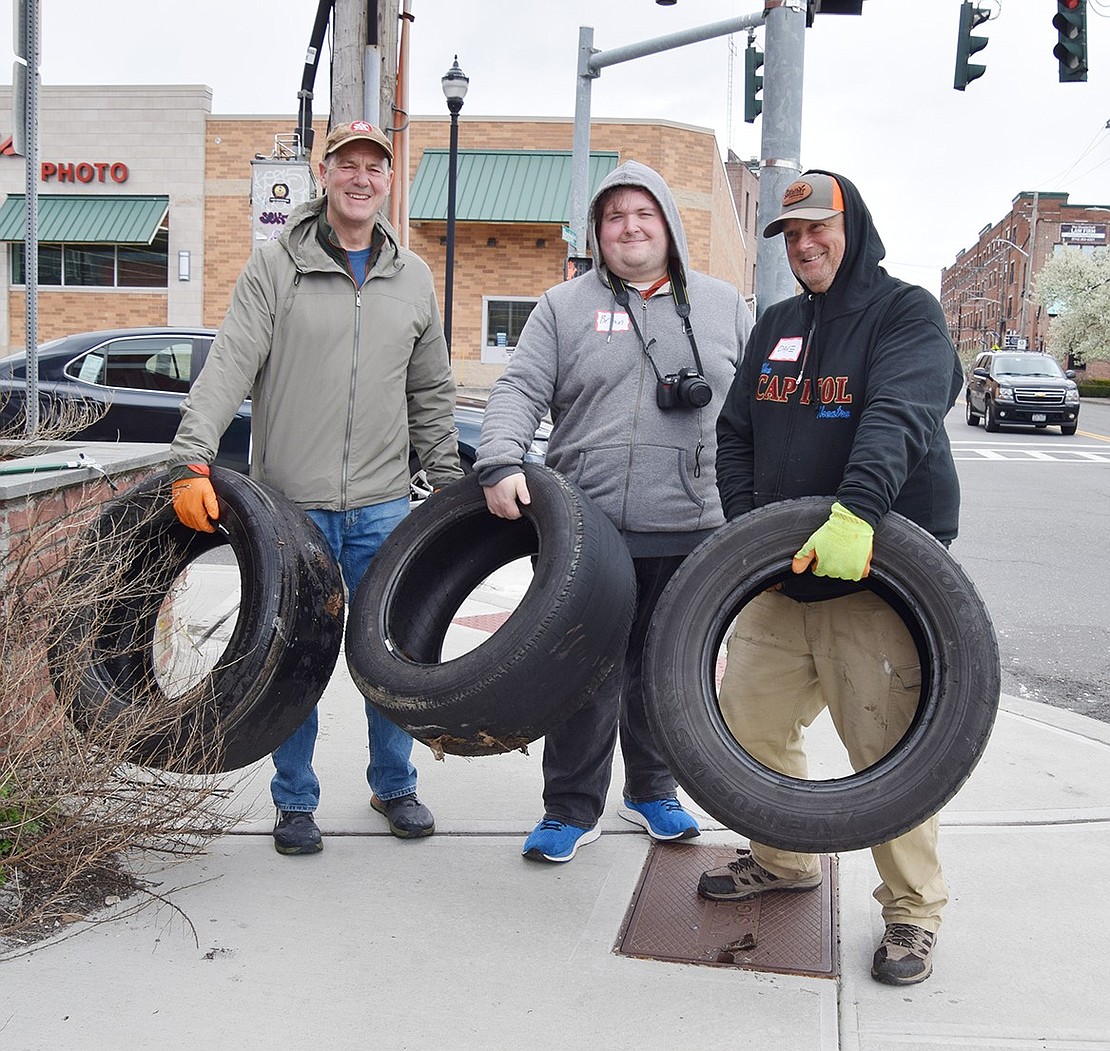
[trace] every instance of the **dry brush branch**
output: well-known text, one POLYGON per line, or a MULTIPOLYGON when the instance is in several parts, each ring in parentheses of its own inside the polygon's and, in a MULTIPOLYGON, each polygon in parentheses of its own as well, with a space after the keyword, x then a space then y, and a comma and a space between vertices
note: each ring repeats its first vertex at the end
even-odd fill
POLYGON ((235 775, 196 774, 188 771, 217 768, 209 756, 221 748, 220 727, 204 714, 210 706, 210 685, 203 674, 175 684, 173 662, 159 668, 155 651, 177 586, 155 559, 135 553, 132 529, 88 530, 97 508, 76 497, 59 516, 33 515, 28 530, 9 551, 0 606, 0 950, 52 933, 57 926, 103 907, 106 897, 124 898, 143 887, 130 862, 141 853, 172 859, 194 855, 240 819, 233 794, 235 775), (81 695, 87 667, 94 661, 119 659, 141 648, 143 673, 128 683, 129 703, 121 710, 89 711, 81 695), (138 630, 123 627, 107 613, 121 605, 145 613, 138 630), (134 756, 148 754, 155 741, 164 759, 159 770, 135 765, 134 756))

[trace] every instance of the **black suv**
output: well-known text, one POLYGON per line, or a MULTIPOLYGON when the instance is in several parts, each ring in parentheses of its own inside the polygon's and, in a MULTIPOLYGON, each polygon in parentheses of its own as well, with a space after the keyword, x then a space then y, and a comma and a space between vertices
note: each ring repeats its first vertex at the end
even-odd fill
POLYGON ((1062 435, 1075 435, 1081 404, 1073 370, 1064 371, 1054 359, 1046 354, 1016 351, 1002 352, 983 352, 976 358, 968 375, 965 391, 966 419, 969 426, 976 426, 981 418, 985 418, 985 430, 996 433, 1002 425, 1025 424, 1041 429, 1049 425, 1058 425, 1062 435))

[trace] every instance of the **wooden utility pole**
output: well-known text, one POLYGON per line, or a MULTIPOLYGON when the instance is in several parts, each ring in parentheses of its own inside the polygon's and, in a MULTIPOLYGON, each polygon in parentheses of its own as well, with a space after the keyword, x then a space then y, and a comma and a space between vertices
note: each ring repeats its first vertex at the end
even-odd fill
POLYGON ((384 128, 393 127, 393 109, 397 72, 397 57, 399 0, 334 0, 333 62, 331 84, 331 121, 332 125, 363 119, 384 128))

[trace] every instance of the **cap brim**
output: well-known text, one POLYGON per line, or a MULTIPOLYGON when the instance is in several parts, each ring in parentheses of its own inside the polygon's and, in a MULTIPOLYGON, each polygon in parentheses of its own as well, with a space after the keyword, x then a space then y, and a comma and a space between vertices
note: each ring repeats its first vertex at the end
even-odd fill
POLYGON ((840 210, 823 208, 803 208, 794 209, 784 213, 768 224, 763 233, 763 238, 770 238, 782 232, 785 221, 792 219, 818 221, 831 218, 842 213, 840 210))
POLYGON ((327 151, 324 156, 328 157, 344 146, 355 141, 365 141, 373 144, 382 150, 392 165, 393 159, 392 149, 377 138, 368 135, 356 133, 348 136, 333 144, 327 151))

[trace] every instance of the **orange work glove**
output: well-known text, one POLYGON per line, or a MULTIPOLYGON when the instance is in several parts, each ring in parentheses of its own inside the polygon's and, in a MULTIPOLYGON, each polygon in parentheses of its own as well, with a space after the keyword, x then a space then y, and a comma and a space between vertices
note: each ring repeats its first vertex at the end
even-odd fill
POLYGON ((172 482, 172 499, 174 511, 181 523, 197 531, 215 532, 214 522, 218 520, 219 514, 217 497, 209 478, 209 469, 208 465, 191 464, 185 465, 190 475, 172 482))
POLYGON ((814 575, 857 581, 866 577, 869 573, 873 549, 873 527, 838 502, 833 502, 828 520, 813 533, 793 557, 792 568, 795 574, 803 573, 812 563, 814 575))

